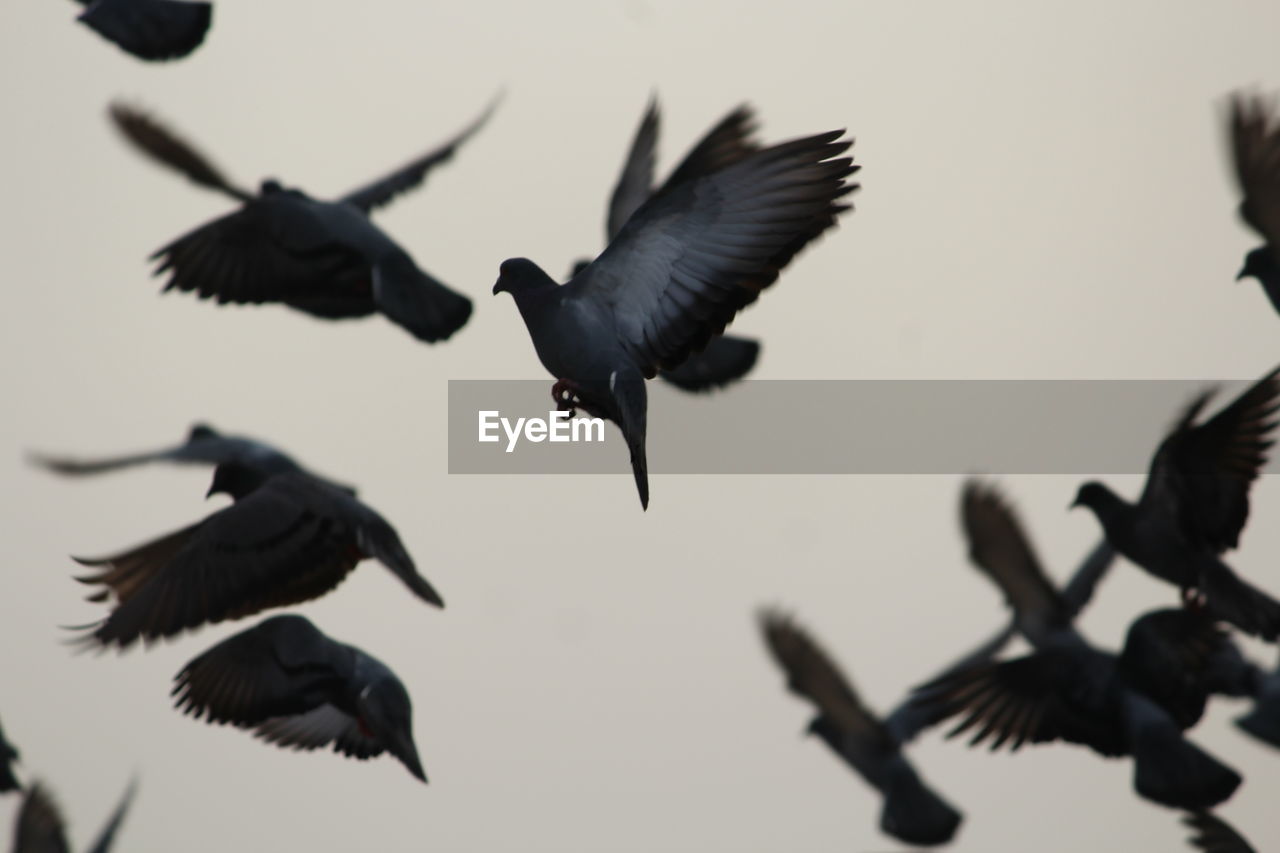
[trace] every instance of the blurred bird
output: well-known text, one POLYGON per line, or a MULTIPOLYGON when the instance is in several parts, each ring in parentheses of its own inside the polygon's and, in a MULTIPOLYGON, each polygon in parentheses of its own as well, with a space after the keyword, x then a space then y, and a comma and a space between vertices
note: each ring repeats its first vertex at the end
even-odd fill
MULTIPOLYGON (((154 451, 88 460, 62 456, 31 453, 28 458, 32 463, 58 474, 75 477, 105 473, 155 462, 166 462, 215 466, 226 463, 235 463, 254 470, 266 476, 281 473, 300 472, 322 479, 307 471, 286 453, 264 442, 249 437, 223 434, 207 423, 197 423, 192 426, 184 443, 154 451)), ((357 492, 351 487, 327 481, 353 495, 357 492)))
POLYGON ((441 596, 418 572, 394 529, 379 514, 347 493, 302 472, 268 475, 235 462, 217 466, 208 495, 227 493, 235 502, 197 523, 120 554, 100 559, 74 558, 82 564, 102 570, 76 580, 103 588, 88 598, 92 601, 116 600, 117 606, 80 641, 124 648, 141 638, 148 642, 208 623, 215 623, 317 598, 337 587, 362 559, 373 558, 383 563, 422 601, 443 608, 441 596))
MULTIPOLYGON (((65 822, 59 809, 48 789, 38 780, 28 788, 18 815, 15 828, 14 853, 67 853, 71 849, 65 832, 65 822)), ((88 853, 108 853, 113 843, 136 792, 136 781, 130 783, 117 807, 92 846, 88 849, 88 853)))
MULTIPOLYGON (((962 519, 972 559, 1002 590, 1015 611, 1014 623, 1037 651, 1009 662, 979 662, 961 671, 953 670, 916 689, 915 712, 932 724, 962 713, 966 715, 948 738, 980 725, 971 746, 993 737, 993 751, 1009 741, 1014 752, 1025 742, 1040 743, 1059 739, 1085 745, 1106 756, 1134 755, 1136 789, 1143 796, 1168 806, 1191 809, 1211 807, 1230 796, 1241 780, 1235 772, 1184 739, 1181 733, 1201 718, 1210 690, 1210 667, 1227 640, 1206 611, 1162 610, 1146 614, 1132 624, 1120 656, 1095 649, 1071 623, 1076 613, 1046 577, 1016 514, 994 487, 969 480, 962 494, 962 519)), ((1094 580, 1077 582, 1077 590, 1093 586, 1111 561, 1110 551, 1099 545, 1081 570, 1094 580)))
POLYGON ((1208 812, 1196 812, 1183 817, 1182 822, 1196 833, 1189 840, 1191 846, 1209 853, 1255 853, 1254 848, 1237 832, 1221 818, 1208 812))
POLYGON ((1280 634, 1280 602, 1238 577, 1220 558, 1225 551, 1236 547, 1249 512, 1249 489, 1267 461, 1280 393, 1280 368, 1273 370, 1206 422, 1195 422, 1212 396, 1212 390, 1197 396, 1159 447, 1151 462, 1144 490, 1137 504, 1131 504, 1095 480, 1082 485, 1072 506, 1086 506, 1094 513, 1113 547, 1122 555, 1155 576, 1181 587, 1186 603, 1194 600, 1189 591, 1195 590, 1215 616, 1249 633, 1274 642, 1280 634))
POLYGON ((0 794, 21 789, 21 785, 14 773, 13 764, 19 760, 19 752, 5 738, 3 731, 0 727, 0 794))
POLYGON ((1259 281, 1275 309, 1280 312, 1280 123, 1275 120, 1273 100, 1237 92, 1233 97, 1231 105, 1231 138, 1233 158, 1237 178, 1243 197, 1238 210, 1242 219, 1265 240, 1263 245, 1250 251, 1237 278, 1254 277, 1259 281))
POLYGON ((446 143, 382 177, 331 201, 317 200, 296 189, 287 189, 275 180, 264 180, 257 196, 232 184, 200 152, 144 113, 120 104, 111 105, 110 117, 127 140, 144 153, 200 185, 221 192, 243 203, 238 210, 205 224, 156 251, 151 258, 161 260, 155 274, 170 273, 164 290, 196 291, 200 298, 216 297, 219 304, 279 302, 325 320, 364 317, 378 310, 422 341, 435 342, 448 338, 469 320, 472 302, 424 273, 404 250, 371 221, 369 214, 398 195, 420 185, 433 167, 445 162, 485 123, 498 103, 496 98, 478 119, 446 143))
POLYGON ((836 130, 758 150, 713 173, 674 186, 651 197, 635 211, 601 255, 561 287, 531 260, 516 258, 503 261, 493 293, 511 292, 543 365, 557 379, 552 392, 560 409, 585 411, 617 423, 627 443, 642 507, 649 503, 645 445, 647 399, 644 382, 660 369, 674 369, 721 332, 737 311, 754 301, 799 251, 836 223, 837 216, 851 207, 839 201, 858 187, 844 180, 860 168, 841 155, 851 144, 836 130))
MULTIPOLYGON (((760 624, 769 651, 786 675, 789 691, 812 702, 818 710, 807 731, 816 735, 884 798, 880 821, 882 831, 904 842, 920 845, 942 845, 953 838, 963 815, 927 786, 902 752, 903 739, 866 707, 844 675, 814 639, 790 618, 773 609, 761 613, 760 624)), ((976 654, 987 654, 985 648, 976 654)))
MULTIPOLYGON (((753 137, 756 126, 754 112, 746 105, 738 107, 719 122, 698 142, 660 188, 654 186, 657 140, 659 129, 659 109, 655 98, 651 102, 639 126, 610 201, 606 223, 606 243, 614 240, 632 214, 653 195, 668 191, 679 184, 711 174, 760 149, 753 137)), ((683 390, 701 392, 724 386, 744 377, 755 366, 761 345, 756 340, 729 335, 720 335, 710 339, 704 350, 691 352, 683 364, 671 370, 660 370, 658 376, 683 390)), ((579 275, 590 263, 590 259, 581 259, 575 265, 570 277, 579 275)))
POLYGON ((79 20, 127 52, 143 60, 154 61, 182 58, 194 51, 203 41, 211 23, 212 5, 208 2, 188 2, 184 0, 76 0, 87 9, 78 16, 79 20))
POLYGON ((427 782, 412 735, 412 706, 408 692, 390 668, 359 649, 330 639, 302 616, 287 614, 270 618, 215 645, 188 663, 175 678, 175 707, 211 723, 254 729, 256 736, 282 747, 311 751, 332 744, 335 752, 362 760, 389 752, 402 762, 415 778, 427 782))

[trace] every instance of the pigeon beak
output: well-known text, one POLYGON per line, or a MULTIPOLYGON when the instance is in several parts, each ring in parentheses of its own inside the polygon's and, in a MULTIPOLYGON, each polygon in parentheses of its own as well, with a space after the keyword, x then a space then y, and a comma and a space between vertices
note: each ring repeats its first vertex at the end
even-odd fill
POLYGON ((492 294, 495 295, 506 291, 506 287, 504 287, 503 280, 500 276, 499 278, 495 283, 492 290, 492 294))
POLYGON ((1248 276, 1247 268, 1242 268, 1235 278, 1236 283, 1237 282, 1241 281, 1248 276))

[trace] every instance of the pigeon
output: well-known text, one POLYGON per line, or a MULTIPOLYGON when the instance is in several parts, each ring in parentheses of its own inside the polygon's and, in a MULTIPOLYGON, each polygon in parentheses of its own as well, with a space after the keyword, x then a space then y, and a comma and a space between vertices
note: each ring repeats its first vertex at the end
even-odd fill
MULTIPOLYGON (((656 98, 651 101, 639 126, 610 201, 606 223, 606 241, 612 241, 635 211, 656 192, 665 192, 677 185, 715 172, 758 150, 760 145, 752 138, 755 130, 755 115, 748 105, 739 106, 720 121, 697 143, 660 189, 653 186, 659 121, 659 111, 656 98)), ((760 345, 756 340, 729 335, 720 335, 710 339, 703 351, 691 353, 683 364, 671 370, 659 370, 659 377, 683 390, 696 393, 723 387, 745 376, 758 360, 760 345)), ((575 264, 571 277, 580 274, 591 262, 584 258, 575 264)))
POLYGON ((1259 97, 1237 93, 1231 101, 1231 143, 1236 174, 1243 197, 1239 207, 1240 217, 1264 239, 1264 244, 1248 252, 1237 280, 1252 277, 1258 280, 1275 309, 1280 312, 1280 124, 1276 121, 1273 102, 1259 97))
POLYGON ((0 794, 21 789, 21 785, 14 773, 13 764, 19 760, 19 752, 5 739, 3 729, 0 727, 0 794))
POLYGON ((1073 505, 1089 507, 1099 521, 1109 542, 1118 552, 1153 575, 1181 587, 1184 601, 1192 604, 1201 596, 1215 616, 1250 634, 1274 642, 1280 634, 1280 602, 1238 577, 1220 558, 1224 551, 1237 547, 1249 510, 1249 489, 1266 462, 1280 396, 1280 371, 1277 367, 1203 424, 1195 422, 1213 394, 1211 390, 1196 397, 1158 448, 1152 460, 1143 493, 1136 505, 1128 502, 1097 481, 1086 482, 1079 489, 1073 505), (1198 591, 1197 599, 1190 597, 1190 590, 1198 591))
POLYGON ((408 693, 398 677, 381 662, 357 648, 332 640, 301 615, 287 614, 272 617, 221 642, 190 661, 175 677, 175 707, 206 722, 253 729, 256 736, 270 743, 299 750, 314 750, 332 744, 334 751, 363 761, 387 751, 401 761, 416 779, 427 781, 412 735, 412 704, 408 693))
POLYGON ((953 838, 963 815, 927 786, 902 752, 903 741, 865 705, 840 670, 814 639, 790 618, 772 609, 761 613, 761 627, 768 650, 787 676, 789 690, 815 704, 818 713, 808 726, 809 733, 817 735, 827 746, 884 797, 879 826, 885 833, 907 843, 930 846, 944 844, 953 838))
POLYGON ((422 183, 430 169, 451 159, 460 146, 482 127, 498 104, 496 99, 476 120, 449 141, 400 168, 333 201, 320 201, 271 179, 263 181, 257 196, 233 185, 201 153, 146 114, 118 103, 111 106, 110 117, 129 142, 157 161, 209 189, 217 190, 242 203, 239 209, 203 225, 155 251, 156 275, 169 273, 164 290, 195 291, 200 298, 216 298, 218 304, 280 302, 316 317, 332 320, 360 317, 379 311, 420 340, 432 343, 447 339, 469 320, 472 302, 423 272, 403 249, 369 220, 370 212, 422 183))
MULTIPOLYGON (((65 822, 59 809, 51 794, 45 785, 37 781, 28 788, 18 815, 15 829, 13 853, 69 853, 71 848, 66 836, 65 822)), ((92 846, 88 849, 88 853, 108 853, 122 824, 136 791, 136 782, 131 782, 118 805, 92 846)))
POLYGON ((1182 822, 1195 833, 1189 840, 1191 846, 1207 853, 1255 853, 1254 848, 1235 830, 1218 816, 1204 811, 1199 811, 1183 816, 1182 822))
MULTIPOLYGON (((61 475, 77 477, 110 472, 154 462, 167 462, 216 466, 225 463, 237 463, 266 475, 295 472, 310 473, 286 453, 264 442, 249 437, 223 434, 207 423, 196 423, 190 429, 185 443, 157 450, 121 456, 85 460, 71 457, 35 453, 29 454, 29 460, 40 467, 61 475)), ((354 496, 357 490, 349 486, 326 481, 354 496)))
POLYGON ((600 255, 565 285, 559 285, 531 260, 516 257, 502 262, 493 293, 511 292, 542 363, 557 380, 551 392, 561 410, 582 410, 617 423, 626 442, 642 507, 647 509, 649 496, 645 445, 647 400, 644 382, 660 369, 673 369, 721 332, 737 311, 754 301, 798 252, 832 226, 849 205, 840 201, 858 187, 844 180, 860 168, 841 155, 851 146, 841 129, 760 149, 713 173, 675 185, 643 202, 600 255))
POLYGON ((212 4, 208 2, 189 2, 185 0, 76 0, 86 8, 77 19, 134 57, 150 61, 172 60, 187 56, 201 45, 211 24, 212 4))
POLYGON ((1132 756, 1134 760, 1134 788, 1141 797, 1168 807, 1186 810, 1208 809, 1228 799, 1242 781, 1239 774, 1183 737, 1183 728, 1203 712, 1203 697, 1192 696, 1157 678, 1169 668, 1148 663, 1133 670, 1134 657, 1160 647, 1160 660, 1184 660, 1193 673, 1204 666, 1203 650, 1211 648, 1220 632, 1204 613, 1175 609, 1144 614, 1131 627, 1121 656, 1097 649, 1075 631, 1057 633, 1053 642, 1026 656, 1007 661, 986 661, 919 686, 914 698, 927 718, 937 722, 962 714, 962 720, 946 735, 951 738, 977 727, 969 743, 971 747, 990 739, 992 752, 1008 744, 1013 752, 1026 743, 1038 744, 1058 740, 1084 745, 1105 757, 1132 756), (1156 696, 1138 687, 1160 686, 1156 696), (1161 701, 1176 703, 1167 708, 1161 701))
POLYGON ((235 502, 197 523, 117 555, 96 559, 74 558, 81 564, 101 570, 76 580, 102 588, 88 599, 100 602, 114 596, 117 603, 111 613, 79 641, 122 650, 141 638, 148 643, 208 623, 215 623, 318 598, 338 586, 362 559, 377 558, 420 599, 441 608, 444 600, 419 573, 392 526, 370 507, 331 485, 299 471, 268 475, 233 462, 217 466, 208 495, 225 492, 235 502))

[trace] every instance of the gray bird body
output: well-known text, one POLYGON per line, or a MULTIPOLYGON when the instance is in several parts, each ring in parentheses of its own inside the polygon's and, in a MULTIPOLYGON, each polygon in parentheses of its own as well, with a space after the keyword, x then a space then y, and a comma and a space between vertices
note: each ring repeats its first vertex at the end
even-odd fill
POLYGON ((1202 393, 1188 408, 1153 456, 1143 493, 1137 503, 1130 503, 1099 482, 1087 482, 1080 487, 1073 506, 1086 506, 1094 513, 1108 540, 1119 553, 1154 576, 1179 586, 1183 591, 1198 590, 1216 616, 1250 634, 1273 641, 1280 637, 1280 602, 1241 579, 1220 557, 1226 550, 1237 547, 1249 510, 1249 489, 1266 462, 1280 396, 1280 370, 1273 370, 1213 417, 1199 424, 1195 421, 1211 396, 1202 393))
POLYGON ((412 706, 407 690, 389 667, 360 649, 329 638, 302 616, 289 614, 272 617, 221 642, 188 663, 174 679, 175 708, 208 722, 252 729, 258 738, 285 748, 312 750, 332 745, 335 752, 362 760, 390 751, 417 779, 427 782, 412 736, 412 706))
POLYGON ((185 0, 77 0, 87 8, 77 19, 132 55, 150 62, 184 58, 202 44, 212 20, 212 5, 207 2, 189 2, 185 0))
POLYGON ((161 248, 152 257, 159 260, 156 274, 170 274, 164 290, 195 291, 200 298, 214 298, 220 303, 251 304, 277 302, 323 319, 359 318, 379 311, 421 340, 431 342, 447 339, 470 319, 471 302, 421 270, 409 254, 369 219, 370 212, 420 184, 432 168, 451 159, 458 148, 483 125, 496 105, 496 100, 479 118, 448 142, 383 176, 330 202, 268 180, 255 195, 235 186, 199 151, 145 114, 119 104, 111 106, 112 121, 129 142, 155 161, 188 177, 194 183, 230 196, 243 204, 239 209, 205 224, 161 248))
POLYGON ((231 463, 218 466, 210 492, 228 492, 235 502, 195 524, 128 551, 103 559, 75 559, 100 571, 76 579, 101 588, 89 600, 118 602, 109 615, 81 639, 87 643, 124 648, 141 639, 149 643, 204 624, 243 617, 270 608, 298 603, 322 596, 340 584, 362 559, 373 558, 384 564, 422 601, 443 608, 442 598, 417 570, 394 529, 380 515, 348 493, 299 471, 266 476, 260 472, 231 463))
POLYGON ((617 423, 626 439, 642 506, 648 503, 647 466, 645 454, 646 402, 644 380, 683 363, 690 353, 705 346, 743 306, 750 304, 804 246, 835 224, 837 216, 849 208, 838 201, 857 187, 844 182, 858 167, 840 156, 851 143, 839 140, 843 132, 833 132, 761 149, 717 171, 658 192, 636 210, 602 254, 565 285, 559 285, 529 259, 505 260, 493 293, 511 292, 542 363, 557 380, 554 393, 563 409, 579 407, 617 423))
MULTIPOLYGON (((70 853, 71 847, 66 835, 64 818, 47 786, 38 781, 28 787, 15 824, 13 853, 70 853)), ((131 782, 118 805, 91 846, 85 850, 89 853, 109 853, 136 793, 136 782, 131 782)))

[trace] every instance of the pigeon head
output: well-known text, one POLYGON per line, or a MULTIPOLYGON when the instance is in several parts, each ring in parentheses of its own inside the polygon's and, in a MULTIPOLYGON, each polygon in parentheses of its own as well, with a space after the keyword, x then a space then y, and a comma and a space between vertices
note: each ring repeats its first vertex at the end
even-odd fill
POLYGON ((412 705, 409 695, 400 681, 393 677, 382 677, 370 683, 360 693, 357 702, 357 711, 361 722, 385 748, 404 764, 411 774, 423 782, 427 780, 412 737, 412 705))
POLYGON ((570 278, 576 277, 579 275, 590 265, 591 261, 587 259, 580 259, 575 262, 570 274, 570 278))
POLYGON ((275 179, 265 179, 260 183, 259 193, 263 196, 283 192, 286 190, 281 183, 275 179))
POLYGON ((203 422, 199 422, 191 426, 187 440, 188 442, 211 439, 220 437, 218 432, 214 428, 208 424, 203 422))
POLYGON ((261 486, 268 476, 260 470, 235 462, 221 463, 215 468, 213 480, 205 497, 209 497, 220 493, 227 494, 235 500, 241 499, 261 486))
POLYGON ((1266 281, 1280 277, 1280 267, 1272 257, 1266 246, 1262 246, 1251 251, 1246 255, 1244 265, 1236 277, 1237 281, 1250 277, 1254 278, 1260 281, 1266 281))
POLYGON ((1104 527, 1110 522, 1125 512, 1129 505, 1104 484, 1096 481, 1090 481, 1081 485, 1078 490, 1076 496, 1069 509, 1083 506, 1089 508, 1104 527))
POLYGON ((505 260, 500 267, 500 274, 493 288, 493 294, 508 292, 517 298, 526 293, 542 291, 559 286, 536 264, 525 257, 505 260))

